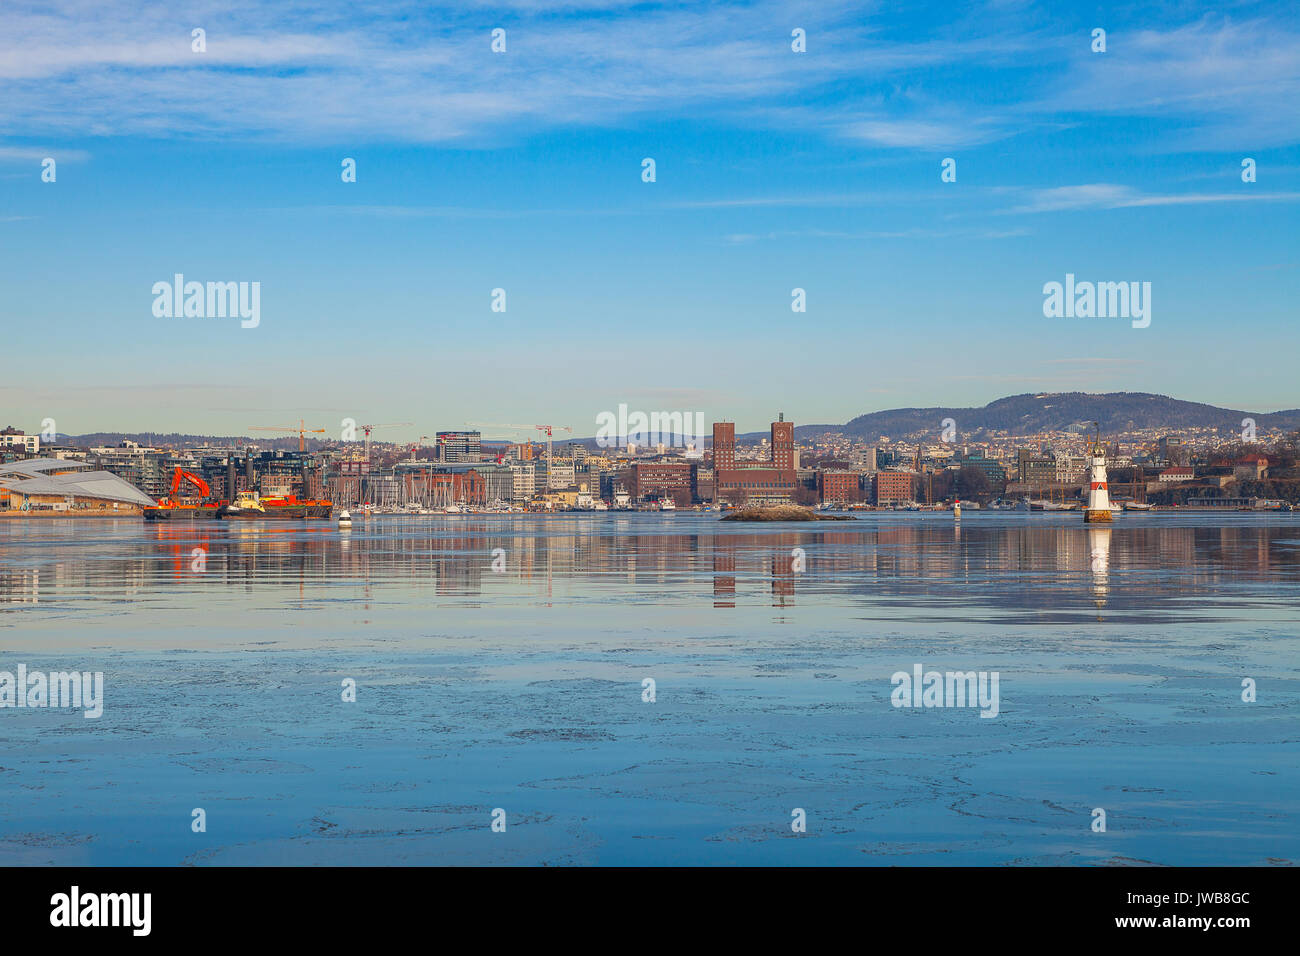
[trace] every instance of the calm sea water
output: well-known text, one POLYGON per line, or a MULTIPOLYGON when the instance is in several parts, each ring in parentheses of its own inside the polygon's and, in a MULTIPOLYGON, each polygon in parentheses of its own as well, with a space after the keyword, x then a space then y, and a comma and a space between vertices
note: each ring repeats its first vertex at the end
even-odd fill
POLYGON ((871 514, 846 523, 753 526, 685 513, 659 515, 384 517, 342 533, 326 523, 150 525, 137 520, 0 522, 0 671, 103 671, 105 704, 99 720, 74 709, 0 708, 0 864, 1198 864, 1288 864, 1299 858, 1300 516, 1123 516, 1109 530, 1085 527, 1077 515, 871 514), (923 669, 998 673, 999 715, 982 719, 978 707, 894 708, 891 674, 923 669), (206 832, 193 832, 194 809, 205 811, 206 832), (806 833, 791 830, 796 808, 806 815, 806 833), (356 681, 356 702, 342 700, 346 680, 356 681), (1094 832, 1095 809, 1105 810, 1106 832, 1094 832))

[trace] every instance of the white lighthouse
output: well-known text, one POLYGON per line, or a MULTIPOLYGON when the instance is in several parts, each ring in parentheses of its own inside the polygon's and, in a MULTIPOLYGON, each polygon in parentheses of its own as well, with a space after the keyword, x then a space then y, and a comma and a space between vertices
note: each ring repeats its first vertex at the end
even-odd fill
POLYGON ((1087 503, 1084 513, 1085 522, 1109 522, 1113 518, 1109 499, 1105 453, 1098 437, 1089 443, 1088 455, 1090 484, 1087 503))

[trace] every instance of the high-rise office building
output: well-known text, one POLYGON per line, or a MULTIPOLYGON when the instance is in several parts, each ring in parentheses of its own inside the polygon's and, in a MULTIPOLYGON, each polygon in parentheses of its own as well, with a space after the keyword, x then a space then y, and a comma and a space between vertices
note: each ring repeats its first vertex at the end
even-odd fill
POLYGON ((436 433, 438 460, 445 462, 478 462, 481 457, 481 433, 477 431, 445 431, 436 433))

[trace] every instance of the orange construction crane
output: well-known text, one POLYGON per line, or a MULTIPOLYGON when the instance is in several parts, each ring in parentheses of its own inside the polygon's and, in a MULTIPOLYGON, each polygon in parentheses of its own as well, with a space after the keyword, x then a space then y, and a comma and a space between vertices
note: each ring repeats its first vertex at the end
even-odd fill
POLYGON ((298 425, 276 426, 251 426, 250 430, 272 431, 291 434, 296 432, 299 436, 300 452, 305 451, 305 433, 326 433, 326 428, 306 428, 303 420, 300 419, 298 425))

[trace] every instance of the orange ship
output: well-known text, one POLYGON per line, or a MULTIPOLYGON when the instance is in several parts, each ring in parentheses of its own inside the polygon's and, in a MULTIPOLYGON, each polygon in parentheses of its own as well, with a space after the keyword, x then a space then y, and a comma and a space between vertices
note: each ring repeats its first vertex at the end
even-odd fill
POLYGON ((222 504, 214 516, 220 520, 296 519, 319 518, 329 518, 333 502, 323 499, 300 499, 294 495, 282 496, 260 496, 254 492, 240 492, 233 502, 222 504))

